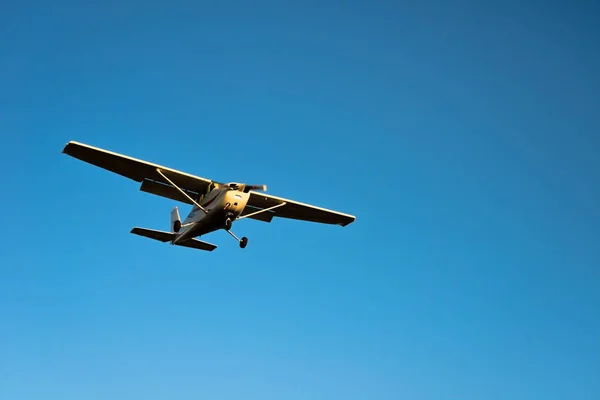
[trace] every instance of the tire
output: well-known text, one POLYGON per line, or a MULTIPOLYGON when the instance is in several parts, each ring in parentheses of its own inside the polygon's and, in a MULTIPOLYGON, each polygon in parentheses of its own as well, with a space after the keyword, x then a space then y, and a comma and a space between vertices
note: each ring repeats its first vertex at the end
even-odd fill
POLYGON ((243 237, 240 242, 240 248, 242 248, 242 249, 246 247, 248 242, 248 238, 247 237, 243 237))
POLYGON ((177 220, 173 222, 173 228, 172 226, 173 232, 179 232, 182 226, 181 221, 177 220))

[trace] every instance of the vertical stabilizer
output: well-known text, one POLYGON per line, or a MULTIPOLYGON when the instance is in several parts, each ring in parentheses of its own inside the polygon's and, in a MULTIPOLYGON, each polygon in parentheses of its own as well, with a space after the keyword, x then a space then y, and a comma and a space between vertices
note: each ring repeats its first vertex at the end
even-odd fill
POLYGON ((171 212, 171 217, 170 226, 171 232, 178 233, 181 228, 181 221, 177 205, 171 212))

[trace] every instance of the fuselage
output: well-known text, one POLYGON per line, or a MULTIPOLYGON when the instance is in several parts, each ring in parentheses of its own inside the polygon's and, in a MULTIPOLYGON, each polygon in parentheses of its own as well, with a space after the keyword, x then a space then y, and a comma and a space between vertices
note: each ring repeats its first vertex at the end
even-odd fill
POLYGON ((225 222, 228 218, 234 221, 243 211, 249 199, 249 193, 226 187, 216 188, 198 199, 198 203, 208 212, 206 213, 195 205, 194 205, 182 224, 182 229, 178 232, 178 236, 172 241, 175 243, 212 232, 225 227, 225 222))

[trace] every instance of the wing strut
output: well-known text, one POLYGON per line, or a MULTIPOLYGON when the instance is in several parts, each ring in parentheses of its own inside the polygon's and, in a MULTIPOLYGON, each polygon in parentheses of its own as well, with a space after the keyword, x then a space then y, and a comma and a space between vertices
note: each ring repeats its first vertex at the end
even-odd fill
POLYGON ((279 207, 283 206, 287 204, 288 203, 284 202, 274 206, 257 211, 237 218, 238 220, 241 219, 249 217, 268 211, 272 210, 279 207))
POLYGON ((206 214, 208 214, 207 210, 199 204, 193 199, 184 191, 180 188, 174 183, 158 168, 156 170, 158 174, 159 174, 173 186, 179 191, 195 205, 206 214))

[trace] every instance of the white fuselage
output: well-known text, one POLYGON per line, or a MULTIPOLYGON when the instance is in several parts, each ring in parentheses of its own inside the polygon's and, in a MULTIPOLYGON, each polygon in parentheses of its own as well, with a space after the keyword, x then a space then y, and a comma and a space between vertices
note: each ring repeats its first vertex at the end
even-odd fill
POLYGON ((173 243, 175 243, 195 237, 200 236, 224 227, 226 219, 229 218, 233 221, 242 213, 249 199, 249 193, 231 189, 225 187, 214 189, 204 196, 201 197, 198 202, 207 212, 206 213, 195 205, 192 208, 190 212, 183 222, 182 227, 173 243))

